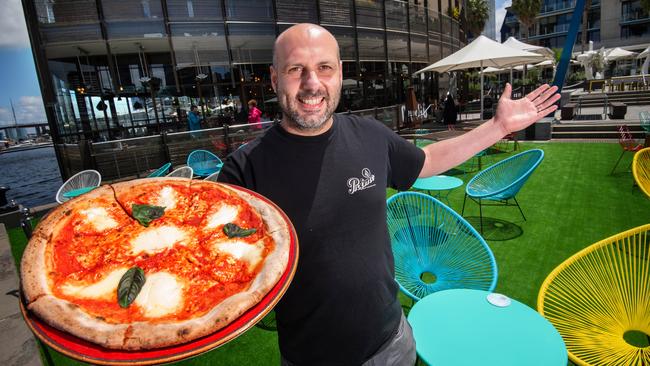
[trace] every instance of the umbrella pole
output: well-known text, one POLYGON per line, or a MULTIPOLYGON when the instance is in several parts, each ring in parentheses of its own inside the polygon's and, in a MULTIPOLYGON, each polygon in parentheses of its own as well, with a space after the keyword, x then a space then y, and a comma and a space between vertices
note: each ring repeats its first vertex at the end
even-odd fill
POLYGON ((512 86, 513 82, 513 68, 511 65, 510 70, 510 83, 512 86))
POLYGON ((481 99, 481 115, 479 118, 479 119, 482 123, 483 119, 483 60, 481 60, 481 99))

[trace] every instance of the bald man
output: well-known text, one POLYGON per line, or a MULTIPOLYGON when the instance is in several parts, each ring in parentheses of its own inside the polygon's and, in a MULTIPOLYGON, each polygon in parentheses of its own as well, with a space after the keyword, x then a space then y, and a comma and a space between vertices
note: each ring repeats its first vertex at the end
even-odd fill
POLYGON ((555 89, 545 85, 520 100, 510 100, 511 86, 507 86, 500 100, 495 117, 460 137, 430 145, 421 150, 375 120, 351 115, 335 115, 342 86, 342 65, 336 40, 326 29, 312 24, 298 24, 284 31, 275 42, 271 80, 283 113, 282 122, 229 156, 219 176, 219 181, 236 184, 261 193, 279 205, 288 215, 296 228, 300 244, 300 257, 293 283, 275 309, 282 365, 412 365, 415 361, 415 348, 410 327, 404 318, 397 296, 398 287, 394 279, 394 264, 386 223, 386 186, 407 191, 417 178, 439 174, 463 162, 509 133, 522 129, 556 109, 555 103, 559 98, 555 89))

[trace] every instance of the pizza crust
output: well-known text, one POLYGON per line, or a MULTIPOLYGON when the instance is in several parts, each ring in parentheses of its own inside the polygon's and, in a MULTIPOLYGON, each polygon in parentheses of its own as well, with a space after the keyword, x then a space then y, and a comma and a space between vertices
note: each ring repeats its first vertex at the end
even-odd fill
MULTIPOLYGON (((271 205, 242 189, 234 189, 220 183, 200 181, 196 183, 212 185, 216 188, 226 190, 241 197, 260 214, 275 244, 274 248, 265 258, 259 273, 246 290, 227 298, 202 316, 184 321, 169 322, 137 322, 129 324, 112 324, 100 317, 91 316, 72 302, 54 297, 49 287, 46 270, 48 257, 46 252, 53 233, 64 226, 66 218, 77 205, 91 199, 103 196, 116 200, 116 195, 142 184, 142 179, 98 188, 87 194, 64 203, 44 218, 37 228, 24 253, 21 266, 22 286, 28 309, 51 325, 77 336, 107 348, 132 350, 158 348, 183 343, 212 333, 228 325, 264 298, 280 279, 288 264, 291 238, 290 229, 277 206, 271 205)), ((187 182, 191 184, 190 180, 179 178, 148 178, 145 183, 187 182)))

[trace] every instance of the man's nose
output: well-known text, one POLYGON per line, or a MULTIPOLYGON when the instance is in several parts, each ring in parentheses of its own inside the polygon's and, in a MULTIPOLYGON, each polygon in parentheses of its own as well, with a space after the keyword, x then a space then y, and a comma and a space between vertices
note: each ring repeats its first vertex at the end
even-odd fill
POLYGON ((320 86, 320 81, 316 72, 317 71, 307 71, 303 74, 302 83, 302 89, 307 90, 318 90, 320 86))

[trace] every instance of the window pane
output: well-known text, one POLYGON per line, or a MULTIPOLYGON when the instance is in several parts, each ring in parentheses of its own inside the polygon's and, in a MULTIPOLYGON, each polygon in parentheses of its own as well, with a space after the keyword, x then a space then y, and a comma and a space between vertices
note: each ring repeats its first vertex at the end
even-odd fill
POLYGON ((382 31, 363 30, 359 29, 358 32, 358 36, 360 60, 385 60, 384 45, 384 32, 382 31))
POLYGON ((202 66, 221 64, 228 64, 228 56, 223 24, 217 23, 212 24, 171 24, 172 42, 175 53, 177 67, 202 66))
POLYGON ((433 63, 438 61, 442 58, 441 55, 441 46, 439 38, 430 38, 429 41, 429 62, 433 63))
POLYGON ((439 34, 440 32, 440 19, 439 15, 436 11, 430 10, 429 13, 429 25, 428 32, 429 30, 429 35, 434 34, 439 34))
POLYGON ((386 29, 392 29, 406 31, 407 29, 407 3, 399 1, 388 1, 385 3, 386 9, 386 29))
POLYGON ((322 24, 351 25, 352 23, 352 11, 351 0, 320 0, 320 15, 322 24))
POLYGON ((165 33, 163 22, 163 17, 161 4, 159 0, 144 0, 137 2, 130 0, 104 0, 102 3, 104 16, 107 22, 108 37, 113 39, 122 38, 133 38, 137 37, 148 38, 162 38, 165 33))
POLYGON ((229 38, 232 55, 234 63, 272 63, 272 49, 275 38, 275 30, 273 25, 261 24, 229 24, 229 38))
POLYGON ((424 34, 426 34, 426 25, 427 19, 425 9, 422 5, 409 4, 409 10, 410 30, 413 34, 413 32, 424 34))
POLYGON ((226 11, 227 15, 230 20, 243 20, 256 21, 273 20, 273 11, 272 0, 250 0, 246 1, 238 0, 226 0, 226 11))
POLYGON ((409 61, 408 46, 408 35, 403 33, 386 32, 387 37, 388 57, 390 61, 409 61))
POLYGON ((356 60, 356 51, 354 37, 354 33, 353 29, 349 28, 337 27, 326 27, 334 36, 339 44, 341 60, 347 60, 352 61, 356 60))
POLYGON ((411 60, 414 62, 420 61, 421 62, 428 62, 427 48, 426 50, 427 37, 411 34, 411 60))
POLYGON ((221 0, 167 0, 168 16, 171 21, 202 21, 219 20, 223 19, 221 0))
POLYGON ((94 0, 73 0, 63 1, 41 0, 34 0, 34 4, 38 18, 40 24, 51 24, 55 23, 59 24, 72 23, 86 23, 90 21, 98 21, 96 5, 94 0))
POLYGON ((383 28, 384 22, 383 6, 381 1, 373 0, 356 0, 357 26, 378 28, 383 28))
POLYGON ((317 13, 316 0, 304 0, 300 1, 286 0, 276 0, 276 8, 278 21, 284 22, 297 23, 307 22, 312 23, 317 23, 317 13))

